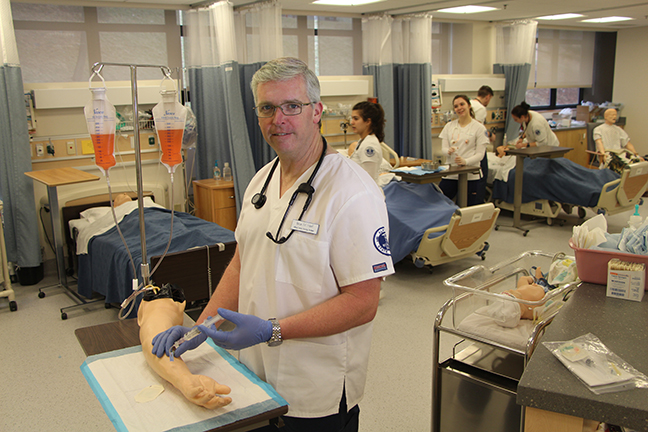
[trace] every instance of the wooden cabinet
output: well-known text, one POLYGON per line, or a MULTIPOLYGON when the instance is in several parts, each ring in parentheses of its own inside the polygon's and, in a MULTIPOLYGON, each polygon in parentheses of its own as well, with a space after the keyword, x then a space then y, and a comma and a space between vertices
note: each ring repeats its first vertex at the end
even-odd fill
POLYGON ((234 186, 233 181, 228 181, 209 179, 193 181, 195 211, 195 215, 200 218, 216 223, 221 226, 231 230, 235 230, 237 221, 237 217, 234 186))
POLYGON ((589 155, 587 152, 587 145, 586 128, 579 128, 577 129, 555 130, 556 135, 560 143, 560 147, 570 147, 574 149, 564 155, 564 157, 584 167, 589 167, 589 155))

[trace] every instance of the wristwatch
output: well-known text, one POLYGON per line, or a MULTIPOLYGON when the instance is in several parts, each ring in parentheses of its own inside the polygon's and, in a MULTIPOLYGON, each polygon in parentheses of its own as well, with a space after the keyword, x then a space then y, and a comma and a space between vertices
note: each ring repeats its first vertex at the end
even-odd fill
POLYGON ((272 324, 272 334, 270 338, 267 342, 268 346, 273 347, 281 345, 283 341, 282 339, 281 330, 278 320, 275 318, 270 318, 269 320, 272 324))

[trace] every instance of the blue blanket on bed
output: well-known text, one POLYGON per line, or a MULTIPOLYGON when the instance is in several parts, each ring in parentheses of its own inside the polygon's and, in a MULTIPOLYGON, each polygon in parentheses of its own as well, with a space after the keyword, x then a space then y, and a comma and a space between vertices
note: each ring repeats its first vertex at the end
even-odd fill
MULTIPOLYGON (((619 175, 608 169, 598 170, 589 169, 564 158, 551 159, 545 158, 530 159, 525 157, 524 162, 522 203, 526 203, 537 200, 544 199, 566 204, 588 207, 594 207, 598 202, 601 190, 606 183, 619 178, 619 175)), ((509 173, 507 182, 496 180, 493 185, 493 199, 513 203, 514 197, 515 169, 512 169, 509 173)))
MULTIPOLYGON (((392 181, 383 188, 387 207, 389 222, 389 240, 393 263, 399 262, 413 251, 417 249, 425 231, 430 228, 448 224, 452 215, 458 207, 432 184, 420 184, 392 181)), ((443 231, 433 236, 442 235, 443 231)))
MULTIPOLYGON (((132 293, 133 270, 127 252, 116 228, 114 227, 105 233, 91 238, 88 247, 88 254, 78 255, 78 292, 89 299, 94 291, 105 296, 107 303, 120 303, 132 293)), ((186 250, 195 247, 235 241, 234 233, 216 224, 182 212, 175 212, 173 222, 173 236, 168 253, 186 250)), ((152 256, 162 255, 168 244, 172 211, 166 209, 146 207, 144 212, 147 254, 149 261, 152 256)), ((137 210, 125 216, 119 224, 134 261, 138 277, 141 276, 142 255, 140 242, 139 215, 137 210)))

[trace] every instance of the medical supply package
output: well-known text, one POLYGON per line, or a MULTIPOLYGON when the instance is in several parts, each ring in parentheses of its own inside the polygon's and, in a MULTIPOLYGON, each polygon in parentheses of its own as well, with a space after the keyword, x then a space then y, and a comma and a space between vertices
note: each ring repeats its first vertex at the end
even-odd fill
POLYGON ((607 348, 595 335, 589 333, 569 341, 543 342, 544 346, 557 358, 591 391, 596 394, 602 394, 627 390, 635 388, 648 388, 648 377, 634 368, 607 348))
POLYGON ((615 258, 608 262, 607 290, 606 295, 610 297, 625 299, 636 301, 642 301, 645 288, 645 264, 625 262, 615 258))

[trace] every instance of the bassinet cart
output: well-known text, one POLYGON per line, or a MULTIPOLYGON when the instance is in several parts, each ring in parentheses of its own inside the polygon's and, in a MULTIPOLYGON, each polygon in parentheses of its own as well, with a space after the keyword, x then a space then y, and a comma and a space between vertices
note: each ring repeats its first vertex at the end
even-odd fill
POLYGON ((575 284, 565 285, 549 291, 541 301, 527 302, 501 293, 516 288, 520 277, 529 276, 533 265, 548 273, 552 261, 564 258, 564 254, 553 255, 531 250, 489 269, 483 266, 474 266, 445 280, 445 284, 453 288, 453 297, 444 304, 435 317, 433 342, 432 401, 432 432, 486 431, 517 432, 523 430, 523 410, 516 402, 517 384, 539 338, 567 298, 575 284), (521 319, 517 326, 510 328, 499 326, 486 312, 489 306, 511 302, 535 309, 536 320, 521 319), (439 348, 442 335, 455 341, 451 356, 440 363, 439 348))

